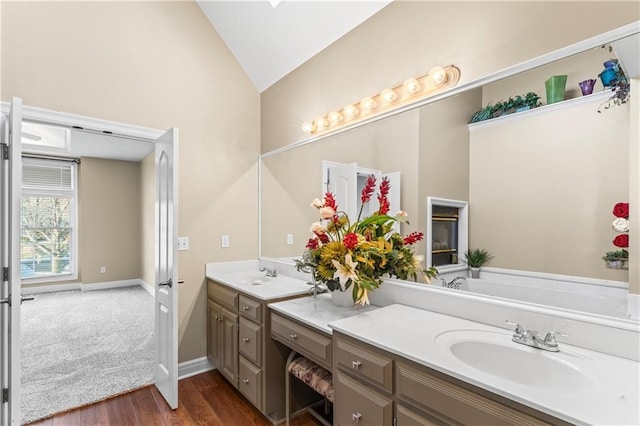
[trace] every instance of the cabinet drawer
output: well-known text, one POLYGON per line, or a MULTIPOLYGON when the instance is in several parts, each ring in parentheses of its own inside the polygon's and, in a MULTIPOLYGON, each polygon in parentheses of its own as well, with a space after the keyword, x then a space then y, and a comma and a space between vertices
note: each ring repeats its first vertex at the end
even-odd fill
POLYGON ((274 337, 300 353, 315 361, 327 369, 331 369, 332 357, 331 359, 332 344, 331 339, 320 333, 298 324, 286 318, 272 312, 271 317, 271 330, 274 337))
POLYGON ((335 363, 340 367, 351 372, 357 376, 363 378, 379 387, 389 393, 392 393, 392 385, 393 363, 392 359, 383 356, 372 352, 359 346, 354 345, 338 338, 335 343, 335 363))
POLYGON ((401 363, 396 363, 396 392, 400 400, 407 401, 422 407, 428 412, 444 413, 455 422, 466 424, 484 424, 496 426, 501 425, 538 425, 547 424, 540 420, 450 382, 446 381, 426 372, 418 370, 408 365, 401 363))
POLYGON ((239 374, 238 389, 257 409, 262 410, 262 369, 256 367, 252 363, 242 356, 239 356, 239 374))
POLYGON ((237 309, 238 305, 238 293, 232 290, 210 281, 208 281, 208 296, 225 305, 232 308, 237 309))
POLYGON ((342 372, 338 371, 334 374, 335 400, 339 402, 334 405, 334 424, 339 426, 352 425, 390 426, 392 423, 392 400, 373 391, 352 379, 342 372))
POLYGON ((262 323, 262 308, 263 304, 259 302, 244 296, 240 294, 239 299, 239 313, 244 316, 253 320, 258 323, 262 323))
POLYGON ((397 422, 395 426, 448 426, 456 423, 450 421, 446 421, 437 419, 430 416, 424 416, 401 404, 397 404, 396 413, 397 422))
POLYGON ((262 359, 262 335, 262 326, 256 324, 240 316, 239 325, 239 352, 259 367, 261 367, 262 359))

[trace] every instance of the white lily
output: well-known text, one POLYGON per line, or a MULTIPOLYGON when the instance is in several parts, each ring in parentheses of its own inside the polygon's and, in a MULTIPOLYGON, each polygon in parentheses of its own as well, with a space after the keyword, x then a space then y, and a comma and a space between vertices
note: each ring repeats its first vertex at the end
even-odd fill
POLYGON ((368 298, 368 290, 362 287, 361 287, 358 292, 358 296, 359 296, 356 302, 358 304, 362 306, 371 304, 368 298))
POLYGON ((332 259, 332 262, 336 270, 333 277, 335 279, 339 279, 340 286, 343 292, 346 290, 346 282, 350 279, 355 283, 357 279, 357 275, 355 270, 357 266, 357 262, 353 261, 351 254, 347 254, 345 257, 345 265, 343 265, 335 259, 332 259))

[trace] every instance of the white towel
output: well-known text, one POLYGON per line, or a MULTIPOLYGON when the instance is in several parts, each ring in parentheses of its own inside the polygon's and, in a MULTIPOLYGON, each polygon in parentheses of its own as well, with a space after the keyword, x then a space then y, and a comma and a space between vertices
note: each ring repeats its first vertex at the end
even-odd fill
POLYGON ((629 228, 629 221, 625 218, 616 218, 612 223, 612 225, 613 229, 617 232, 628 232, 629 228))

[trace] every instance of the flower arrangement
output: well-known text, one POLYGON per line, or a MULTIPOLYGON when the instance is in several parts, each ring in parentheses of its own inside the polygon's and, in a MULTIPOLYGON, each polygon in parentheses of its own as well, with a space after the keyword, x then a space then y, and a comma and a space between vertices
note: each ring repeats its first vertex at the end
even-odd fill
POLYGON ((326 193, 323 200, 314 199, 311 205, 318 210, 320 219, 311 226, 312 237, 308 240, 302 259, 295 260, 298 271, 311 272, 314 280, 324 284, 332 291, 346 291, 351 288, 354 303, 362 305, 369 304, 368 293, 376 289, 381 285, 384 276, 394 277, 405 280, 411 278, 416 282, 419 271, 427 283, 438 273, 434 267, 425 270, 421 269, 422 256, 413 254, 412 245, 423 239, 423 232, 414 232, 404 237, 392 229, 395 222, 408 223, 407 214, 401 210, 393 216, 389 215, 390 204, 388 198, 390 184, 387 178, 382 179, 377 197, 380 209, 367 218, 361 218, 364 206, 372 199, 376 185, 376 178, 372 175, 367 178, 366 183, 361 193, 361 207, 356 220, 352 222, 346 213, 340 210, 332 193, 326 193))

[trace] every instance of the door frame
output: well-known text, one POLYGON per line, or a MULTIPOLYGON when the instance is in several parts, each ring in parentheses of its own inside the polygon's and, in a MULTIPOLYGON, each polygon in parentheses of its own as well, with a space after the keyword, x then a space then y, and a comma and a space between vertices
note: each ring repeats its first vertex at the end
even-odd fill
MULTIPOLYGON (((168 131, 144 127, 62 112, 28 106, 22 104, 22 120, 25 120, 70 128, 74 126, 79 127, 84 131, 126 138, 143 140, 155 144, 157 139, 168 131)), ((175 236, 177 234, 178 220, 177 216, 178 204, 178 189, 176 184, 173 201, 175 206, 173 227, 175 236)), ((172 159, 174 164, 173 173, 177 180, 178 145, 174 142, 172 159)), ((0 114, 9 115, 11 102, 0 102, 0 114)), ((173 359, 177 361, 178 347, 177 334, 175 340, 173 359)), ((178 270, 177 256, 175 256, 173 267, 175 271, 174 275, 177 276, 178 270)), ((178 293, 176 289, 174 304, 177 310, 178 304, 178 293)), ((169 335, 165 337, 173 340, 175 336, 169 335)), ((173 330, 169 328, 166 332, 172 334, 173 330)), ((176 390, 178 378, 176 374, 175 381, 176 390)), ((13 392, 18 392, 21 390, 16 388, 13 392)), ((177 323, 175 329, 177 330, 177 323)))

